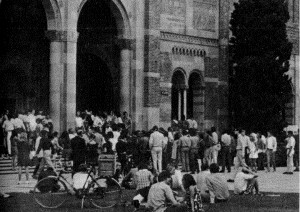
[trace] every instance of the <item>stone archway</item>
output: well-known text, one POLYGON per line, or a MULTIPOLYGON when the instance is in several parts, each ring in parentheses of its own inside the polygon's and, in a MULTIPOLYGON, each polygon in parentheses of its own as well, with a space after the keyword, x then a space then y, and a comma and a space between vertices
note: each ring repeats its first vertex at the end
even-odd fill
POLYGON ((192 117, 197 121, 198 125, 201 128, 203 126, 204 120, 204 83, 203 78, 200 72, 196 70, 192 71, 189 77, 188 84, 189 90, 188 88, 187 99, 187 114, 188 118, 192 118, 192 117))
POLYGON ((171 103, 172 101, 171 108, 171 119, 182 120, 183 115, 184 115, 186 119, 186 87, 187 89, 186 82, 186 76, 184 70, 180 68, 179 68, 175 70, 172 77, 172 86, 171 103))
MULTIPOLYGON (((124 15, 124 8, 119 9, 122 5, 117 1, 110 1, 84 0, 78 8, 79 15, 77 27, 79 34, 77 45, 77 62, 79 63, 83 60, 81 58, 88 53, 99 56, 102 64, 109 73, 108 75, 98 76, 99 81, 106 82, 109 79, 101 79, 109 75, 111 78, 112 83, 106 86, 112 86, 113 96, 106 105, 112 105, 111 110, 125 111, 129 111, 130 107, 130 45, 130 41, 125 37, 130 36, 129 23, 127 20, 126 13, 124 15)), ((77 64, 77 91, 81 87, 80 83, 85 83, 80 80, 80 72, 86 69, 80 64, 77 64)), ((86 101, 86 99, 81 98, 79 94, 77 94, 77 104, 81 105, 80 101, 86 101)), ((94 92, 102 92, 106 89, 94 86, 94 92)), ((108 107, 95 109, 98 111, 108 110, 108 107)), ((88 66, 93 70, 97 67, 88 66)), ((99 99, 99 101, 108 101, 108 99, 104 100, 99 99)))

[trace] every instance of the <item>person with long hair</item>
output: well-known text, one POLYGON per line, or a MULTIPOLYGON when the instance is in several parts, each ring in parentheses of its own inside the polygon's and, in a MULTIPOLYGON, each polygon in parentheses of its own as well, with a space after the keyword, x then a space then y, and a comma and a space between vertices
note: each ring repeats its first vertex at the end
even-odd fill
POLYGON ((196 182, 194 178, 191 174, 185 174, 182 180, 183 186, 186 192, 185 197, 186 198, 184 198, 189 208, 191 208, 191 211, 194 211, 194 197, 197 191, 197 187, 196 182))
POLYGON ((22 184, 21 183, 22 171, 22 167, 25 167, 26 181, 27 185, 29 182, 29 170, 30 160, 29 156, 30 152, 30 145, 27 138, 27 134, 24 130, 20 130, 19 132, 18 130, 17 140, 18 160, 18 185, 22 184))

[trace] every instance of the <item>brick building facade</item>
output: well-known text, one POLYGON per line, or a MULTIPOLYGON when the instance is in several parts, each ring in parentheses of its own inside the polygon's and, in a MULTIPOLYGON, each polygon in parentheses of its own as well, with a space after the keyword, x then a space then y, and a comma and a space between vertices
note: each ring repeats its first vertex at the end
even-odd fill
MULTIPOLYGON (((170 126, 171 119, 186 117, 193 117, 199 122, 199 131, 215 126, 220 131, 229 126, 228 103, 228 58, 229 22, 234 0, 83 0, 41 0, 45 14, 46 24, 46 36, 50 42, 50 63, 48 69, 49 109, 56 130, 61 131, 74 126, 74 119, 76 110, 82 110, 89 104, 96 104, 100 110, 106 110, 110 107, 115 110, 128 111, 132 118, 135 129, 148 129, 155 125, 166 127, 170 126), (103 98, 106 102, 102 104, 94 103, 97 98, 103 98), (98 64, 97 73, 93 69, 97 66, 89 67, 89 61, 93 64, 98 64), (85 94, 86 85, 90 85, 89 93, 85 94), (99 84, 104 84, 111 89, 102 86, 99 90, 99 84), (92 99, 93 92, 98 93, 96 97, 92 99)), ((297 99, 295 104, 299 104, 299 49, 295 47, 293 56, 291 70, 296 79, 295 88, 297 99)), ((289 34, 296 45, 299 41, 299 15, 289 26, 289 34)), ((30 105, 18 104, 23 109, 30 107, 37 107, 37 97, 27 97, 32 100, 30 105)), ((294 121, 299 121, 299 109, 294 113, 298 116, 294 121)), ((26 101, 20 99, 16 102, 26 101)))

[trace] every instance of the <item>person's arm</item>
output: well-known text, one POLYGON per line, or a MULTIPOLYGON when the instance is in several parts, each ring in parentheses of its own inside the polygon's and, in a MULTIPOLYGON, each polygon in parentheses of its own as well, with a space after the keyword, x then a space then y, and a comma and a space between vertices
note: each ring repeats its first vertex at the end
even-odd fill
POLYGON ((150 136, 149 143, 149 147, 151 151, 153 144, 153 134, 151 134, 150 136))
POLYGON ((212 184, 209 179, 209 178, 208 176, 205 180, 205 182, 209 191, 210 197, 210 203, 213 204, 215 203, 215 198, 214 189, 212 184))
POLYGON ((277 150, 277 141, 275 137, 274 136, 273 145, 273 152, 276 152, 277 150))
POLYGON ((191 208, 192 212, 194 212, 194 201, 195 191, 195 187, 194 186, 190 186, 189 190, 190 194, 190 198, 191 208))
POLYGON ((36 154, 38 155, 40 151, 42 148, 43 140, 41 139, 39 139, 39 143, 36 154))
POLYGON ((174 206, 179 206, 180 204, 181 203, 177 202, 170 187, 168 185, 168 187, 165 191, 165 192, 167 199, 171 201, 174 206))

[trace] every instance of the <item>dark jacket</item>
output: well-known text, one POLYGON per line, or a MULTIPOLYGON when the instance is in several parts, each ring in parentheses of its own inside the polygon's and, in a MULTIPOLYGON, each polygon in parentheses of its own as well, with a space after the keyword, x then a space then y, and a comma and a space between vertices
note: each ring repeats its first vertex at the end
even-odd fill
POLYGON ((86 146, 85 141, 82 137, 78 136, 77 136, 72 139, 71 140, 72 155, 72 159, 75 160, 80 161, 84 161, 86 156, 87 149, 86 146))

